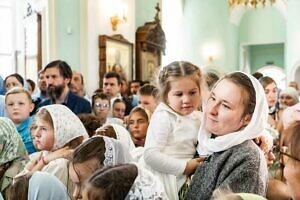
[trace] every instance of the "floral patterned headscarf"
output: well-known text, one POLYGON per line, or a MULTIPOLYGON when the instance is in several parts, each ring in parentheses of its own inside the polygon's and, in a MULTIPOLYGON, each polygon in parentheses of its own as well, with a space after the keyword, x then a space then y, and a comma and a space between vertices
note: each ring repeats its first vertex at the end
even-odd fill
POLYGON ((2 117, 0 117, 0 166, 6 163, 26 155, 27 153, 24 145, 13 123, 10 119, 2 117))
POLYGON ((63 105, 59 104, 52 104, 54 105, 50 105, 42 107, 41 109, 46 109, 49 113, 51 117, 53 122, 54 134, 54 145, 52 149, 53 150, 55 150, 61 148, 68 143, 74 139, 83 135, 84 139, 88 138, 88 135, 86 130, 84 126, 78 117, 67 107, 63 105))

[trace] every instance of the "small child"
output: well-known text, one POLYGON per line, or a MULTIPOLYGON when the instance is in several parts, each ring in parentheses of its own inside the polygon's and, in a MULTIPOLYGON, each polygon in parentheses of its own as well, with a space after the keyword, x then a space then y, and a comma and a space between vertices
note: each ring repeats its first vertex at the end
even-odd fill
POLYGON ((114 100, 112 107, 112 117, 114 118, 118 118, 122 120, 123 120, 125 115, 126 105, 124 101, 122 99, 118 98, 114 100))
POLYGON ((164 185, 168 198, 174 200, 178 199, 178 193, 187 180, 187 176, 192 175, 202 159, 198 158, 193 159, 196 152, 196 148, 201 114, 199 110, 201 99, 200 91, 200 86, 202 82, 202 77, 200 69, 196 66, 188 62, 180 61, 176 61, 164 67, 160 72, 158 78, 158 83, 162 101, 155 110, 151 118, 147 133, 143 156, 141 160, 141 164, 145 164, 148 169, 158 176, 164 185))
POLYGON ((35 147, 34 147, 30 133, 29 127, 32 121, 32 117, 30 117, 30 112, 34 109, 34 105, 32 102, 31 96, 29 92, 25 89, 20 87, 16 87, 9 90, 6 94, 5 101, 6 109, 8 116, 13 122, 15 125, 20 135, 28 153, 29 154, 36 152, 35 147))
POLYGON ((36 147, 40 152, 35 153, 30 156, 31 162, 28 163, 26 167, 27 170, 32 172, 37 171, 44 171, 56 176, 61 182, 68 186, 68 159, 72 152, 74 148, 81 144, 84 139, 89 138, 85 128, 79 118, 67 107, 63 105, 59 104, 54 104, 40 108, 35 117, 35 126, 32 132, 34 139, 36 147))
POLYGON ((110 111, 110 99, 108 95, 102 92, 98 93, 97 91, 92 97, 92 111, 95 116, 100 117, 101 121, 102 121, 105 123, 109 115, 110 111))

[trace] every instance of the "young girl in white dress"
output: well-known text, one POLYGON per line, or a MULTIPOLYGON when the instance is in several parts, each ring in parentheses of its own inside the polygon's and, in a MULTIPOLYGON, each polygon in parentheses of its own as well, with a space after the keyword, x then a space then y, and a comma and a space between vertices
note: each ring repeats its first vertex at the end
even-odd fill
POLYGON ((201 70, 196 66, 188 62, 176 61, 164 67, 160 72, 158 76, 158 84, 162 101, 155 110, 151 118, 147 133, 144 149, 144 153, 140 163, 150 170, 159 177, 163 184, 169 199, 175 200, 178 199, 178 192, 185 182, 188 176, 193 173, 201 160, 198 158, 193 159, 196 151, 197 140, 197 136, 200 125, 201 112, 199 111, 201 99, 201 92, 200 87, 202 80, 201 70))

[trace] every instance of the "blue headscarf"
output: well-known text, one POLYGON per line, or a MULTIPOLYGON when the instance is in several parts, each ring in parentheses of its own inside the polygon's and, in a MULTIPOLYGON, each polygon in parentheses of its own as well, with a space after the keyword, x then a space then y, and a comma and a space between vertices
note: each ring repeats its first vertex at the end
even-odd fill
POLYGON ((61 182, 54 176, 46 172, 44 172, 36 171, 32 176, 29 181, 28 198, 28 200, 41 200, 39 199, 46 200, 68 200, 71 198, 69 198, 67 190, 64 184, 61 182))

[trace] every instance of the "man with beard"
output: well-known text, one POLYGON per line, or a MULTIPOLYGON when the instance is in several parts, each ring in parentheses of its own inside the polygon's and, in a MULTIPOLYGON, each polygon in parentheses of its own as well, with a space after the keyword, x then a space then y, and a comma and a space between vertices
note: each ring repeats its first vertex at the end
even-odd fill
POLYGON ((39 104, 39 107, 52 104, 61 104, 65 105, 70 109, 76 114, 83 113, 91 113, 91 106, 89 102, 83 98, 76 95, 70 91, 69 86, 70 82, 72 78, 72 71, 69 65, 65 61, 57 60, 50 63, 44 68, 47 85, 47 92, 49 95, 49 99, 44 101, 39 104))

